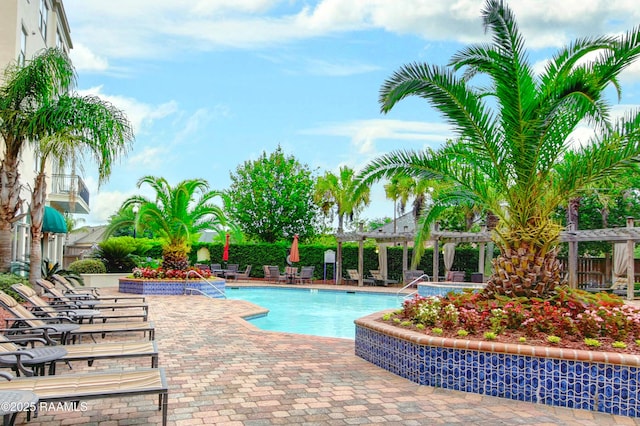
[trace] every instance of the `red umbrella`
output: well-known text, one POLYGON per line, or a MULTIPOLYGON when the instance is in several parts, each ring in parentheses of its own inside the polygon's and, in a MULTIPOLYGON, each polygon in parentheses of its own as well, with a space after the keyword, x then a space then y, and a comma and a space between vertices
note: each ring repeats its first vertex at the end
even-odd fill
POLYGON ((228 234, 226 234, 226 239, 223 251, 223 256, 222 258, 224 262, 228 261, 229 257, 229 241, 230 235, 228 234))
POLYGON ((292 263, 299 262, 300 260, 298 245, 298 235, 296 234, 293 241, 290 252, 289 259, 292 263))

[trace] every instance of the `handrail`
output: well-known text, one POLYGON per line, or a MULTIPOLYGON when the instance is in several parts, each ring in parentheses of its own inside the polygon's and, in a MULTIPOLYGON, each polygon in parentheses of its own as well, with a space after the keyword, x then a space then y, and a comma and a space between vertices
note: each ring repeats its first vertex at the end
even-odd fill
MULTIPOLYGON (((418 282, 423 280, 424 277, 428 282, 430 278, 427 274, 423 274, 416 278, 408 284, 403 287, 399 290, 397 292, 395 297, 399 297, 401 292, 412 286, 418 282)), ((405 296, 406 297, 410 296, 416 293, 417 291, 405 296)))
POLYGON ((195 291, 207 296, 212 297, 198 289, 192 288, 187 288, 188 279, 190 274, 196 274, 200 279, 205 281, 209 286, 215 290, 225 298, 227 298, 226 294, 223 292, 204 277, 200 273, 195 270, 188 270, 185 276, 185 283, 183 293, 183 295, 186 295, 187 289, 192 292, 195 291))

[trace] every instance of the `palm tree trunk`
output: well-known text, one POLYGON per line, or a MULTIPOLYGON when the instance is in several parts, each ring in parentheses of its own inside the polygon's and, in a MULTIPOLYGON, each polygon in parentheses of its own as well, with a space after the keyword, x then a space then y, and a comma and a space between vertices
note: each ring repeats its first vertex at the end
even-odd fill
POLYGON ((20 187, 18 167, 18 160, 6 153, 7 155, 0 165, 0 272, 7 272, 11 269, 12 255, 12 225, 25 215, 20 213, 23 201, 20 198, 20 187))
POLYGON ((40 172, 36 177, 32 196, 32 200, 30 208, 31 222, 30 265, 30 270, 29 279, 32 284, 35 284, 36 280, 41 278, 42 250, 42 227, 45 208, 46 192, 46 175, 40 172))

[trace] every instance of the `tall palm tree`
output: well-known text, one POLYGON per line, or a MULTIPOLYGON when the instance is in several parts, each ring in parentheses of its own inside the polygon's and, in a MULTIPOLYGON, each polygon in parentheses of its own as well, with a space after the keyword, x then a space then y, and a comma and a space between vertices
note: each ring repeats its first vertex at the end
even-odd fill
MULTIPOLYGON (((155 191, 155 201, 140 195, 132 196, 123 202, 120 210, 127 210, 137 205, 138 211, 134 220, 134 227, 142 231, 149 229, 155 236, 164 240, 163 253, 163 267, 167 269, 186 269, 188 265, 188 254, 190 249, 191 239, 197 233, 207 229, 213 229, 225 225, 227 220, 223 209, 211 202, 216 196, 226 200, 226 196, 223 191, 210 190, 207 181, 200 179, 185 180, 172 187, 163 177, 145 176, 138 181, 137 186, 148 185, 155 191)), ((108 235, 120 226, 131 226, 131 221, 124 215, 118 215, 106 231, 108 235), (118 217, 125 218, 119 221, 118 217)))
POLYGON ((501 219, 492 236, 501 250, 485 291, 487 297, 503 294, 510 296, 546 296, 562 279, 556 256, 556 248, 561 227, 551 219, 551 212, 560 204, 577 195, 581 189, 606 177, 628 172, 640 154, 640 115, 637 111, 613 123, 609 116, 610 103, 604 96, 604 90, 611 86, 620 91, 618 75, 640 55, 640 32, 638 28, 616 37, 599 37, 580 39, 562 49, 549 61, 541 75, 534 74, 513 14, 502 0, 488 0, 482 11, 483 24, 492 37, 492 43, 469 46, 454 55, 448 67, 419 64, 406 65, 385 82, 380 93, 381 110, 386 113, 398 102, 408 96, 420 96, 441 112, 457 134, 456 142, 439 150, 393 152, 375 160, 364 169, 360 177, 363 184, 400 173, 420 179, 442 179, 453 183, 450 190, 438 192, 435 204, 423 221, 422 233, 427 233, 430 222, 447 205, 456 200, 469 200, 501 219), (597 134, 582 147, 573 148, 570 135, 581 122, 593 124, 597 134), (483 87, 472 87, 471 78, 476 75, 483 76, 483 87), (455 73, 464 67, 466 71, 461 77, 455 73))
POLYGON ((72 98, 64 96, 59 98, 42 113, 47 115, 47 130, 50 135, 44 135, 36 147, 38 162, 38 171, 33 187, 30 208, 31 225, 30 262, 30 280, 33 284, 40 277, 41 271, 40 265, 42 256, 41 248, 42 226, 47 189, 45 168, 51 159, 62 170, 69 161, 75 165, 84 154, 90 154, 98 166, 98 176, 100 185, 110 176, 112 165, 116 159, 127 152, 132 135, 130 123, 122 112, 109 103, 92 96, 72 98))
MULTIPOLYGON (((356 175, 354 170, 346 166, 341 166, 337 176, 333 173, 329 171, 317 179, 314 194, 314 201, 318 204, 325 215, 328 216, 333 214, 337 215, 338 221, 338 234, 344 233, 344 219, 353 220, 354 215, 363 207, 369 204, 370 200, 370 191, 368 186, 364 185, 357 186, 355 179, 356 175)), ((342 243, 338 240, 337 249, 337 260, 336 268, 338 280, 340 280, 342 275, 342 266, 341 262, 342 254, 342 243)))
POLYGON ((396 218, 398 214, 403 215, 409 198, 413 193, 416 185, 415 180, 411 177, 400 175, 392 177, 388 183, 384 185, 385 193, 386 197, 392 199, 394 202, 394 233, 397 231, 396 226, 396 218))
POLYGON ((5 70, 3 83, 0 87, 0 133, 4 149, 0 166, 0 208, 0 271, 6 272, 10 269, 11 255, 12 225, 26 215, 21 196, 21 185, 19 171, 19 165, 24 146, 31 142, 37 142, 48 130, 48 117, 43 113, 73 86, 75 78, 74 70, 69 60, 62 52, 53 49, 44 51, 29 61, 24 67, 20 67, 17 62, 10 64, 5 70))

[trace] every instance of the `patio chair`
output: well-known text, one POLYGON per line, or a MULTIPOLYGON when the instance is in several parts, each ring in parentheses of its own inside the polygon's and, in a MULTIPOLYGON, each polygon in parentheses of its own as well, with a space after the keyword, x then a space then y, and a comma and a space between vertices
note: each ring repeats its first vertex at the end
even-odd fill
POLYGON ((212 275, 219 277, 225 276, 224 275, 224 271, 222 268, 221 264, 211 264, 211 271, 212 275))
POLYGON ((236 273, 234 277, 236 281, 240 279, 244 280, 248 280, 249 279, 252 266, 253 265, 247 265, 247 266, 244 272, 240 272, 236 273))
POLYGON ((148 318, 148 303, 130 301, 116 302, 112 302, 96 300, 91 300, 81 297, 74 297, 73 295, 65 294, 58 289, 49 281, 42 279, 37 279, 35 284, 43 289, 46 295, 55 302, 62 303, 69 305, 74 304, 79 307, 94 308, 103 310, 128 309, 134 309, 141 308, 144 314, 143 320, 146 321, 148 318))
POLYGON ((6 309, 14 318, 5 318, 8 328, 36 327, 39 328, 46 327, 54 334, 59 335, 61 343, 66 343, 72 338, 80 337, 86 335, 102 334, 103 336, 108 333, 129 333, 136 332, 149 333, 149 340, 154 340, 155 336, 155 328, 152 322, 124 322, 89 324, 76 324, 68 317, 60 316, 52 318, 39 317, 22 305, 18 303, 15 299, 4 292, 0 291, 0 305, 6 309))
POLYGON ((404 278, 403 282, 406 286, 407 285, 424 275, 424 271, 422 270, 405 270, 403 274, 404 278))
MULTIPOLYGON (((353 283, 353 285, 359 285, 360 275, 357 269, 347 269, 347 274, 348 272, 349 278, 346 280, 353 283)), ((362 281, 363 281, 363 285, 375 285, 375 281, 371 278, 363 278, 362 281)))
POLYGON ((277 283, 281 282, 285 282, 287 278, 286 275, 281 275, 280 272, 279 268, 276 266, 269 266, 269 280, 274 282, 277 283))
POLYGON ((146 299, 144 296, 100 296, 98 287, 75 287, 69 280, 62 276, 57 274, 53 274, 50 281, 54 285, 58 284, 63 288, 63 292, 67 295, 75 295, 82 296, 88 299, 93 299, 103 301, 111 301, 115 303, 121 300, 138 300, 145 303, 146 299))
POLYGON ((264 278, 266 281, 270 281, 270 274, 269 265, 263 265, 263 268, 264 278))
POLYGON ((309 266, 305 267, 302 267, 300 273, 297 277, 296 280, 302 285, 305 281, 311 284, 312 282, 313 277, 313 273, 315 268, 314 266, 309 266))
POLYGON ((46 330, 36 329, 31 329, 24 334, 14 335, 10 338, 4 335, 0 335, 0 366, 7 366, 11 368, 18 374, 23 374, 27 376, 36 375, 55 374, 57 361, 69 364, 73 361, 87 362, 90 367, 97 360, 130 358, 151 357, 151 368, 157 368, 159 355, 156 341, 126 342, 109 342, 68 345, 58 345, 46 334, 46 330), (26 349, 19 345, 29 345, 26 349), (22 352, 27 352, 29 355, 23 356, 22 352), (36 342, 41 344, 44 346, 36 346, 36 342))
POLYGON ((167 422, 168 400, 168 387, 164 369, 160 368, 140 369, 129 371, 99 372, 68 374, 57 376, 14 378, 6 373, 1 375, 9 380, 0 382, 0 391, 31 391, 44 403, 55 403, 69 401, 78 401, 105 398, 117 398, 155 394, 159 396, 158 409, 162 411, 162 425, 166 426, 167 422))
POLYGON ((228 269, 224 271, 224 277, 228 279, 235 279, 237 274, 238 274, 239 265, 237 264, 229 264, 227 268, 228 269))
POLYGON ((388 286, 390 284, 395 284, 399 281, 391 279, 389 279, 385 278, 378 270, 370 270, 371 274, 375 284, 376 285, 388 286))
POLYGON ((96 320, 101 320, 105 322, 110 319, 118 319, 141 318, 144 320, 147 314, 141 313, 134 314, 126 313, 122 314, 108 315, 102 314, 99 310, 87 309, 80 309, 76 303, 68 304, 59 303, 57 304, 52 304, 38 296, 32 288, 22 284, 14 284, 11 288, 31 304, 32 310, 36 315, 40 315, 52 317, 56 317, 60 315, 64 315, 68 316, 72 319, 82 323, 85 318, 92 322, 96 320))

